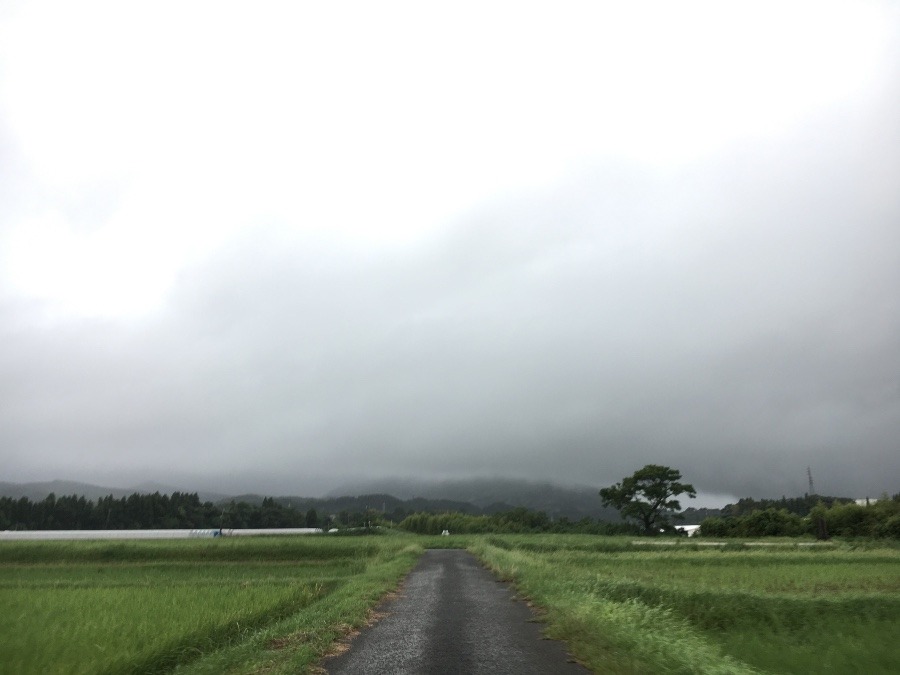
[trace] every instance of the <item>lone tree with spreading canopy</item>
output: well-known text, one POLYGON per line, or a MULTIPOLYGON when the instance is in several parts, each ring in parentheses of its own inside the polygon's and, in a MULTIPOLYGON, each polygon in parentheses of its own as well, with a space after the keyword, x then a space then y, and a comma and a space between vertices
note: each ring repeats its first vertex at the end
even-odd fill
POLYGON ((679 482, 682 474, 677 470, 664 466, 648 464, 620 482, 599 491, 604 506, 611 506, 619 510, 622 518, 632 518, 642 522, 646 535, 656 534, 661 526, 669 523, 669 512, 680 510, 681 506, 678 500, 673 498, 686 492, 690 498, 696 498, 696 491, 692 485, 679 482))

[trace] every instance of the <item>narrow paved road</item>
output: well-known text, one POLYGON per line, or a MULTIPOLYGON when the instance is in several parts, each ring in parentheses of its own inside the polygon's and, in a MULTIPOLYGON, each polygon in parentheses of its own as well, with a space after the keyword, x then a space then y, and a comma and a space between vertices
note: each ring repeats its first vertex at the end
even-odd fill
POLYGON ((526 675, 531 674, 565 675, 569 673, 583 675, 590 671, 570 661, 563 643, 544 639, 531 611, 524 602, 514 600, 514 592, 508 584, 498 582, 468 551, 449 550, 428 550, 405 581, 398 596, 378 609, 386 616, 355 638, 345 654, 325 660, 324 665, 330 675, 414 674, 419 675, 454 674, 526 675))

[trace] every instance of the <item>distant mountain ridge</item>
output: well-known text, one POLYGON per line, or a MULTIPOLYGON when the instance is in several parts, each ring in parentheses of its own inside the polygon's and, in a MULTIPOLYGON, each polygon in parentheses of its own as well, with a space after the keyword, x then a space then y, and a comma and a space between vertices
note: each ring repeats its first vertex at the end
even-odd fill
MULTIPOLYGON (((596 489, 584 486, 566 487, 553 484, 505 479, 475 479, 437 482, 400 480, 378 481, 344 486, 321 498, 294 496, 280 496, 273 498, 280 504, 303 510, 314 509, 322 513, 336 514, 342 511, 360 512, 366 509, 396 516, 417 511, 435 513, 451 511, 472 514, 492 514, 522 507, 535 511, 543 511, 553 519, 565 517, 574 522, 586 517, 616 522, 620 519, 617 511, 602 507, 596 489)), ((135 494, 170 494, 174 492, 191 493, 192 491, 156 483, 146 483, 129 488, 114 488, 73 481, 54 480, 46 482, 24 483, 0 482, 0 495, 15 498, 27 497, 30 501, 41 501, 51 493, 58 495, 77 495, 93 501, 111 495, 116 499, 135 494)), ((260 505, 267 495, 248 493, 234 496, 198 491, 199 500, 222 504, 244 502, 260 505)))
POLYGON ((494 513, 521 506, 534 511, 542 511, 554 519, 565 517, 574 522, 586 517, 616 522, 620 520, 619 512, 615 509, 603 507, 596 488, 589 486, 564 486, 551 483, 499 478, 480 478, 478 479, 438 481, 387 479, 345 485, 331 491, 330 495, 374 493, 390 494, 402 499, 422 498, 428 500, 445 500, 473 504, 484 513, 494 513))
MULTIPOLYGON (((57 496, 79 495, 93 501, 112 495, 116 500, 133 494, 152 494, 156 492, 163 494, 172 494, 173 492, 190 493, 195 492, 157 483, 144 483, 128 488, 105 487, 76 481, 54 480, 53 481, 22 483, 0 482, 0 495, 17 499, 25 497, 34 502, 44 500, 51 492, 57 496)), ((210 501, 215 502, 228 499, 227 495, 210 492, 198 492, 198 496, 202 502, 210 501)))

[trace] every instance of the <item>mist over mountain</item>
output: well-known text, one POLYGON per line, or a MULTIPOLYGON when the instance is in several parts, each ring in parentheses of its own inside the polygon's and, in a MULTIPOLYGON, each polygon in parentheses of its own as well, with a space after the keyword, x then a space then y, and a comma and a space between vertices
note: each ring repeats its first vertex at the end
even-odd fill
POLYGON ((598 495, 598 488, 580 485, 563 486, 549 482, 537 482, 499 478, 435 481, 395 478, 344 484, 328 493, 332 496, 344 494, 385 493, 404 499, 420 497, 428 499, 443 499, 471 503, 489 512, 494 512, 510 507, 523 507, 537 511, 543 511, 553 518, 565 516, 571 519, 579 519, 584 517, 610 519, 618 518, 618 512, 613 509, 604 508, 598 495))
MULTIPOLYGON (((553 519, 565 517, 571 520, 586 518, 618 521, 619 515, 616 510, 602 507, 596 488, 586 486, 562 486, 547 482, 532 482, 497 478, 447 481, 420 481, 404 479, 388 479, 348 484, 332 490, 326 496, 280 495, 273 497, 281 504, 302 510, 316 509, 326 513, 372 510, 385 513, 424 512, 457 512, 475 514, 490 514, 522 507, 534 511, 543 511, 553 519)), ((129 488, 106 487, 81 482, 56 480, 37 483, 0 483, 0 495, 16 498, 26 497, 33 501, 43 500, 51 493, 58 495, 78 495, 93 500, 111 495, 117 499, 136 493, 142 494, 184 492, 190 493, 196 491, 158 483, 146 483, 129 488)), ((230 495, 213 492, 198 492, 201 501, 218 503, 241 502, 260 505, 264 498, 274 496, 255 492, 230 495)))

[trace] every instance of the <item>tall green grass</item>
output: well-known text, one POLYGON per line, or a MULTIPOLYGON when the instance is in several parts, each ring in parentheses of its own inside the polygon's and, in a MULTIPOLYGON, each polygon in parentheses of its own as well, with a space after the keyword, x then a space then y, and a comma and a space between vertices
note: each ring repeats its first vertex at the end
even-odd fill
POLYGON ((302 672, 317 660, 343 632, 364 622, 368 608, 414 564, 422 549, 407 538, 278 538, 199 541, 129 542, 29 542, 0 548, 0 673, 165 673, 178 666, 180 672, 254 672, 265 662, 268 672, 302 672))
POLYGON ((688 544, 674 547, 636 546, 627 540, 551 535, 524 538, 499 536, 472 543, 471 548, 502 576, 514 580, 524 594, 546 609, 550 635, 568 640, 574 653, 597 672, 628 673, 900 673, 900 658, 894 636, 900 612, 900 555, 896 549, 851 550, 845 546, 817 549, 795 547, 710 549, 688 544))
POLYGON ((685 540, 675 546, 645 546, 626 538, 579 535, 519 535, 428 537, 400 535, 380 537, 323 537, 111 542, 3 542, 0 558, 0 673, 154 673, 175 671, 191 674, 308 672, 342 635, 364 623, 371 607, 414 565, 424 547, 468 547, 545 611, 549 635, 568 641, 572 653, 598 673, 900 673, 895 634, 900 612, 900 548, 862 542, 804 549, 787 540, 776 547, 754 548, 737 541, 724 548, 706 548, 685 540))

